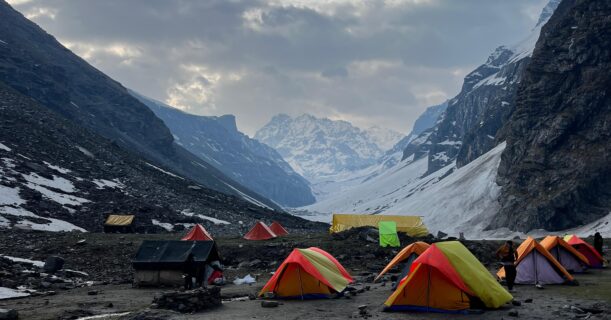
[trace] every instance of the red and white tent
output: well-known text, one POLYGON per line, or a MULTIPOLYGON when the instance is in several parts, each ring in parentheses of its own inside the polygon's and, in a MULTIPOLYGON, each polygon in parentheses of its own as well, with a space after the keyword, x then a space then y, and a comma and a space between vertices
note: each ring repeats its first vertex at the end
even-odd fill
POLYGON ((288 235, 289 233, 279 222, 275 221, 274 220, 270 226, 271 231, 275 233, 277 236, 281 236, 288 235))
POLYGON ((203 226, 199 224, 197 224, 180 240, 187 241, 200 241, 213 240, 212 236, 211 236, 203 226))
POLYGON ((259 220, 250 230, 249 232, 245 234, 243 238, 247 240, 266 240, 276 238, 277 236, 269 227, 259 220))

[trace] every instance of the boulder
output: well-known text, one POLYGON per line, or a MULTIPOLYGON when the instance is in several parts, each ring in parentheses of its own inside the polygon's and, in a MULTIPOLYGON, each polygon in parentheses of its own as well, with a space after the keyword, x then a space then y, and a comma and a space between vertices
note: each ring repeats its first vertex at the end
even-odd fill
POLYGON ((12 309, 0 309, 0 320, 17 320, 18 318, 18 313, 16 310, 12 309))
POLYGON ((49 273, 54 273, 62 269, 65 262, 63 258, 56 256, 51 256, 47 258, 43 267, 44 270, 49 273))

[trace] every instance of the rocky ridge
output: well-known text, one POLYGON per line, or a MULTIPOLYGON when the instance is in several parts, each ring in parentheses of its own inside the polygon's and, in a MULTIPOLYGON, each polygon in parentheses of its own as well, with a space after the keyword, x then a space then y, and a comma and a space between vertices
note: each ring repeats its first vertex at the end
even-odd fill
POLYGON ((310 204, 315 200, 307 181, 293 170, 274 149, 249 137, 238 131, 234 115, 225 115, 220 117, 206 116, 199 116, 186 113, 160 102, 129 91, 137 98, 151 109, 168 127, 174 136, 177 143, 241 184, 283 206, 294 207, 310 204))
POLYGON ((188 177, 211 189, 240 197, 244 195, 268 206, 280 209, 275 203, 244 187, 215 168, 175 143, 170 131, 159 118, 143 104, 133 97, 129 93, 122 85, 93 67, 59 43, 55 38, 27 19, 3 0, 0 0, 0 58, 0 80, 22 94, 33 99, 61 116, 110 140, 118 146, 137 154, 158 166, 162 166, 179 175, 188 177))
POLYGON ((106 139, 65 119, 27 97, 0 82, 0 223, 0 227, 15 227, 54 231, 84 230, 100 231, 107 214, 115 212, 135 214, 139 231, 154 232, 168 230, 180 230, 194 223, 201 223, 211 230, 231 234, 240 234, 257 220, 278 220, 289 229, 325 228, 324 226, 310 223, 282 212, 271 210, 247 201, 209 189, 195 181, 189 180, 174 174, 166 169, 150 163, 124 150, 114 142, 106 139))
POLYGON ((611 38, 611 3, 606 1, 565 0, 560 5, 550 20, 543 28, 534 53, 518 90, 516 108, 496 141, 507 140, 507 146, 502 156, 497 181, 503 187, 500 198, 501 212, 490 227, 504 226, 525 231, 531 228, 544 228, 550 230, 557 230, 587 223, 611 214, 611 38))

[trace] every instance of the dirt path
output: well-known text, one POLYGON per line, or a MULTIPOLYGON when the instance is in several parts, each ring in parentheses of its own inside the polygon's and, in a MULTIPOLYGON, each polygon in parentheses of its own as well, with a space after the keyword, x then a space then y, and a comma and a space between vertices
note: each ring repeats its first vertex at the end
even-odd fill
MULTIPOLYGON (((349 299, 294 301, 284 301, 278 308, 261 308, 259 300, 241 300, 227 301, 219 308, 190 315, 184 315, 162 311, 159 313, 172 319, 335 319, 363 318, 358 312, 358 306, 367 305, 367 310, 372 319, 494 319, 509 318, 509 311, 517 311, 521 318, 532 319, 570 319, 577 315, 569 306, 600 309, 605 305, 611 305, 611 270, 592 270, 587 274, 577 275, 581 286, 548 286, 542 290, 529 286, 518 286, 514 298, 522 302, 521 306, 507 306, 499 310, 486 311, 482 314, 458 315, 415 313, 387 313, 381 311, 381 307, 391 292, 389 287, 373 283, 370 290, 349 299), (533 303, 524 303, 528 299, 532 299, 533 303)), ((0 308, 14 308, 18 310, 22 319, 37 320, 57 319, 61 316, 79 316, 140 311, 148 307, 159 289, 135 289, 128 285, 104 285, 65 291, 53 296, 28 298, 0 302, 0 308), (87 295, 92 290, 98 291, 97 295, 87 295)), ((244 297, 251 293, 256 293, 264 281, 260 282, 253 286, 240 286, 228 285, 222 289, 224 297, 244 297)), ((611 315, 608 309, 604 314, 592 315, 591 319, 608 319, 611 315)))

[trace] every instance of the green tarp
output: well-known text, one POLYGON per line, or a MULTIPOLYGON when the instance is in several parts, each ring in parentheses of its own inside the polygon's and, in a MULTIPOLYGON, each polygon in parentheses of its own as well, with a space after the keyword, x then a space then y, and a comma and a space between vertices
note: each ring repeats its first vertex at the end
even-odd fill
POLYGON ((397 226, 396 222, 392 221, 380 221, 378 224, 380 247, 388 247, 386 246, 394 247, 399 247, 400 243, 397 232, 397 226))

